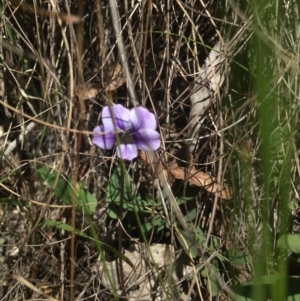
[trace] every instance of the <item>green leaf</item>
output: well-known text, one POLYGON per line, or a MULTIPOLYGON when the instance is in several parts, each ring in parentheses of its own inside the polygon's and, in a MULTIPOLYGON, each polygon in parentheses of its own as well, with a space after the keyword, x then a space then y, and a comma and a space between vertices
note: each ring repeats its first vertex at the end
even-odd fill
POLYGON ((167 226, 166 222, 164 218, 158 214, 157 216, 156 214, 152 221, 148 222, 145 223, 140 226, 142 226, 142 230, 144 233, 148 233, 153 230, 154 227, 156 231, 159 232, 166 229, 167 227, 167 226))
POLYGON ((147 222, 141 225, 142 226, 141 229, 144 233, 146 233, 150 232, 153 228, 153 224, 151 222, 147 222))
POLYGON ((106 204, 114 203, 116 204, 120 204, 120 195, 121 197, 120 189, 120 185, 121 181, 125 182, 124 183, 124 190, 123 194, 124 198, 124 203, 127 202, 131 201, 133 197, 133 193, 136 189, 135 185, 126 171, 124 173, 124 178, 122 179, 121 176, 121 168, 118 166, 114 171, 110 179, 110 180, 107 191, 106 198, 106 204))
POLYGON ((118 219, 118 216, 114 210, 108 207, 106 211, 108 215, 111 219, 118 219))
POLYGON ((137 195, 132 198, 131 201, 127 202, 124 203, 123 206, 124 209, 130 211, 134 211, 142 213, 151 213, 151 210, 145 207, 150 207, 149 204, 145 203, 145 202, 138 193, 137 195))
MULTIPOLYGON (((275 274, 276 275, 266 275, 258 276, 243 282, 238 285, 232 286, 232 290, 239 295, 238 301, 239 300, 246 300, 248 301, 255 300, 253 299, 256 294, 260 294, 261 298, 264 297, 265 300, 270 299, 271 299, 271 295, 272 289, 278 282, 280 276, 275 274)), ((264 299, 259 299, 262 300, 264 299)))
POLYGON ((187 203, 187 202, 192 200, 195 198, 193 197, 177 197, 175 198, 178 205, 181 205, 187 203))
POLYGON ((178 228, 177 227, 176 235, 180 243, 187 255, 193 258, 197 257, 199 255, 198 248, 198 243, 196 239, 189 233, 188 233, 185 231, 178 228))
POLYGON ((273 274, 271 275, 264 275, 255 277, 245 281, 241 283, 241 286, 257 285, 268 284, 276 284, 280 277, 278 274, 273 274))
POLYGON ((247 264, 251 262, 251 259, 249 255, 243 252, 239 251, 231 250, 233 251, 225 251, 224 253, 224 257, 227 258, 230 263, 238 265, 243 265, 247 264))
POLYGON ((219 239, 215 238, 217 237, 213 237, 212 236, 211 241, 209 245, 210 249, 212 249, 214 251, 219 249, 220 248, 220 244, 219 239))
MULTIPOLYGON (((72 227, 69 225, 58 221, 52 220, 45 220, 47 221, 43 222, 43 225, 47 226, 51 226, 59 229, 64 230, 68 232, 72 232, 72 227)), ((84 233, 76 229, 74 229, 74 234, 80 236, 84 238, 88 238, 93 239, 84 233)))
MULTIPOLYGON (((63 202, 68 205, 72 205, 72 198, 74 193, 76 193, 74 188, 69 180, 65 175, 61 173, 58 179, 57 184, 54 190, 55 195, 62 199, 63 202)), ((54 188, 55 181, 58 174, 59 173, 55 170, 50 169, 52 168, 42 168, 37 171, 40 175, 47 183, 51 188, 54 188)))
POLYGON ((184 220, 188 223, 192 221, 196 218, 197 214, 197 209, 195 208, 193 209, 187 213, 184 217, 184 220))
POLYGON ((207 288, 212 296, 217 296, 221 289, 218 283, 217 279, 221 277, 218 262, 216 259, 213 259, 210 265, 210 270, 208 274, 208 281, 207 288))
POLYGON ((121 195, 120 186, 121 181, 124 181, 123 204, 123 210, 141 213, 151 214, 151 210, 146 207, 152 208, 153 206, 152 198, 147 197, 147 200, 143 200, 140 194, 136 192, 136 186, 126 171, 122 180, 121 175, 121 170, 118 166, 114 171, 112 175, 107 189, 106 200, 107 212, 110 217, 117 220, 118 214, 118 208, 115 208, 120 206, 120 199, 121 195))
POLYGON ((207 289, 210 293, 213 296, 217 296, 220 291, 221 290, 217 280, 218 277, 221 277, 219 268, 218 261, 215 259, 214 259, 210 262, 210 266, 209 268, 205 267, 204 266, 202 270, 201 268, 200 275, 203 277, 208 279, 207 285, 207 289))
POLYGON ((208 277, 208 271, 206 267, 203 267, 200 271, 200 273, 201 277, 206 278, 208 277))
POLYGON ((79 203, 80 201, 83 206, 83 211, 84 209, 85 214, 92 214, 92 212, 96 209, 97 203, 97 201, 95 197, 85 189, 83 188, 81 183, 79 183, 79 186, 77 190, 79 198, 79 203))
MULTIPOLYGON (((84 212, 87 214, 91 214, 95 209, 97 204, 97 200, 85 189, 81 183, 77 183, 75 188, 74 183, 72 179, 68 177, 61 173, 58 179, 57 184, 54 190, 55 195, 62 199, 63 202, 68 205, 72 205, 72 199, 75 194, 76 200, 76 204, 81 207, 83 207, 84 212)), ((55 180, 58 175, 57 171, 50 168, 42 168, 38 170, 39 175, 44 179, 51 188, 54 188, 55 180)))
POLYGON ((291 234, 286 234, 288 235, 283 235, 278 239, 277 243, 279 248, 286 249, 294 253, 299 254, 300 254, 300 237, 299 235, 291 234))
POLYGON ((264 275, 253 278, 232 287, 233 291, 235 291, 238 295, 237 301, 252 301, 254 297, 253 296, 259 293, 263 296, 265 300, 272 298, 272 294, 276 293, 278 286, 279 282, 285 282, 287 285, 287 301, 300 301, 300 285, 299 287, 300 276, 282 276, 278 274, 273 275, 264 275))
POLYGON ((288 296, 287 301, 300 301, 300 293, 294 295, 288 296))
POLYGON ((197 241, 203 246, 205 245, 206 241, 205 237, 202 230, 198 225, 195 230, 196 234, 197 241))
POLYGON ((22 207, 29 207, 29 205, 27 205, 17 200, 9 198, 1 198, 0 201, 0 203, 4 204, 17 206, 22 207))
POLYGON ((166 225, 161 224, 161 226, 160 224, 157 228, 157 232, 160 232, 166 229, 166 225))
POLYGON ((300 301, 300 288, 299 284, 300 278, 299 276, 291 276, 287 278, 288 292, 288 296, 287 301, 300 301))

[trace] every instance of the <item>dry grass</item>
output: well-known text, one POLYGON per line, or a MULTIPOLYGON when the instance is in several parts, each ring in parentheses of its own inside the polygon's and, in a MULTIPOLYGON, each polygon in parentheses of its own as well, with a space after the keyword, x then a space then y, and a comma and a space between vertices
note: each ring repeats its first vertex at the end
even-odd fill
MULTIPOLYGON (((112 1, 4 1, 0 6, 0 112, 1 116, 0 227, 0 300, 31 300, 35 299, 76 300, 119 300, 158 300, 233 300, 236 296, 229 287, 252 277, 257 269, 255 254, 276 254, 276 240, 281 233, 298 233, 299 177, 300 168, 298 152, 299 130, 299 7, 290 1, 253 5, 230 1, 177 0, 173 1, 117 1, 117 9, 113 10, 112 1), (152 194, 167 208, 163 216, 170 224, 170 229, 142 236, 139 224, 148 221, 143 215, 140 222, 129 211, 118 221, 109 218, 105 211, 106 191, 115 167, 120 163, 114 152, 97 149, 91 142, 91 132, 98 123, 102 108, 112 101, 128 107, 140 105, 152 110, 157 118, 162 139, 162 149, 146 158, 144 154, 132 162, 126 163, 126 169, 144 193, 152 194), (97 208, 90 218, 62 202, 39 176, 37 170, 42 167, 52 167, 76 182, 80 182, 98 199, 97 208), (205 244, 197 247, 202 250, 192 260, 185 252, 177 235, 186 226, 194 232, 199 225, 205 235, 205 244), (103 243, 101 251, 94 241, 57 228, 43 225, 46 220, 60 221, 90 236, 95 235, 103 243), (254 256, 243 264, 237 264, 226 255, 231 250, 254 256), (215 284, 200 271, 214 266, 217 260, 220 272, 215 284), (176 198, 185 196, 193 199, 178 207, 176 198), (193 209, 197 210, 191 222, 183 218, 193 209), (214 297, 212 285, 222 285, 220 292, 214 297), (115 31, 121 31, 122 40, 117 41, 115 31), (120 27, 114 28, 113 11, 120 27), (127 256, 121 260, 121 252, 127 256)), ((272 272, 276 270, 276 256, 265 263, 265 269, 272 272)), ((159 213, 152 208, 152 219, 159 213)))

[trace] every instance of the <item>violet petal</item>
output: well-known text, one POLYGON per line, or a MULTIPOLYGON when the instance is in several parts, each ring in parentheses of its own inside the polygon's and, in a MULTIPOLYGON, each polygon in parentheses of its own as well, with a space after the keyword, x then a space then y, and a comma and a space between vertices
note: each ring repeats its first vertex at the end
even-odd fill
POLYGON ((117 146, 116 151, 117 157, 118 157, 125 160, 132 160, 137 157, 138 153, 137 152, 137 148, 135 144, 119 144, 121 145, 117 146))
POLYGON ((146 108, 140 107, 133 107, 130 112, 130 116, 129 120, 132 126, 133 130, 133 132, 135 132, 141 129, 146 129, 155 130, 157 126, 157 122, 155 117, 153 113, 149 112, 146 108))
POLYGON ((112 149, 116 141, 116 137, 114 133, 112 132, 105 132, 104 127, 105 126, 96 126, 93 131, 93 136, 92 140, 93 144, 94 144, 103 149, 107 149, 108 150, 112 149))
POLYGON ((133 133, 132 136, 138 149, 144 151, 148 151, 157 150, 160 146, 161 145, 160 134, 156 131, 149 129, 142 129, 137 132, 133 133))
POLYGON ((131 127, 130 126, 129 120, 130 116, 130 111, 126 108, 119 104, 116 104, 118 105, 104 107, 102 111, 102 122, 104 127, 107 132, 114 132, 120 129, 122 130, 126 130, 131 127))

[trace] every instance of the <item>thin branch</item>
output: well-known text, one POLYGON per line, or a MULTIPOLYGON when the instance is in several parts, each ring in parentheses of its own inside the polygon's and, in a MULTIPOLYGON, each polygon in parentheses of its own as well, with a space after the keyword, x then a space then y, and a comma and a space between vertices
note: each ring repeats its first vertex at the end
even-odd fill
POLYGON ((122 65, 127 83, 128 90, 130 95, 131 101, 134 106, 138 106, 139 104, 134 88, 131 75, 129 70, 125 48, 123 39, 122 34, 120 22, 120 18, 116 2, 116 0, 111 0, 109 1, 111 14, 113 22, 113 25, 117 41, 117 45, 118 47, 122 65))

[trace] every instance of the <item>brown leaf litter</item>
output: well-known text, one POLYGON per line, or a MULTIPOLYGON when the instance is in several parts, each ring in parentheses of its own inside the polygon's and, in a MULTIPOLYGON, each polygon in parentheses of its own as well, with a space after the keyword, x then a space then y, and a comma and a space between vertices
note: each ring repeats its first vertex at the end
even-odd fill
MULTIPOLYGON (((191 186, 195 186, 203 188, 207 191, 211 193, 215 194, 225 200, 231 199, 232 195, 232 191, 230 187, 225 183, 219 184, 216 178, 208 174, 198 170, 194 167, 187 168, 179 167, 174 163, 171 168, 164 168, 160 162, 156 162, 154 163, 161 166, 166 177, 170 180, 176 179, 188 181, 191 186)), ((148 159, 146 153, 142 151, 140 154, 140 159, 147 165, 151 164, 148 159)), ((154 168, 158 168, 155 165, 154 168)), ((150 167, 149 170, 153 170, 150 167)))

